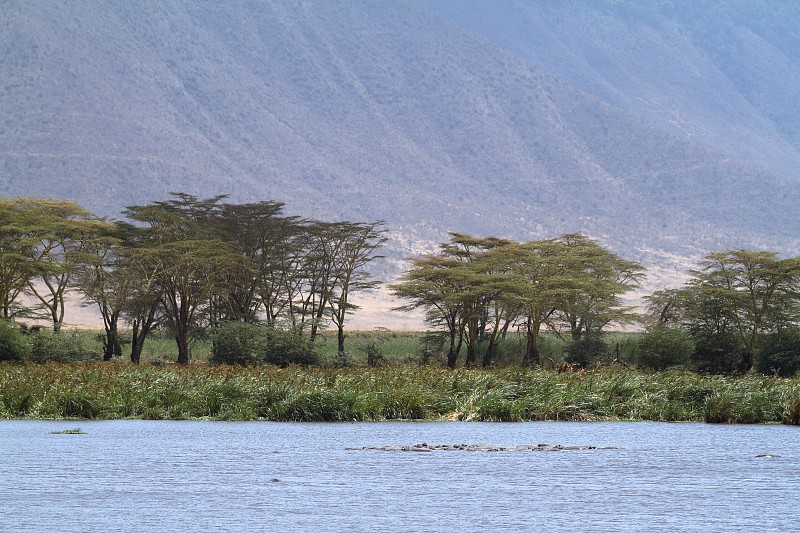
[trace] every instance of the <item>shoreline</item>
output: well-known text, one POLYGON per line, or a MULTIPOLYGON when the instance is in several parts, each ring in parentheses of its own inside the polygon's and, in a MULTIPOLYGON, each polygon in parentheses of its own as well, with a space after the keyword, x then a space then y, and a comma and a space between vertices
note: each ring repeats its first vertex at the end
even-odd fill
POLYGON ((643 372, 627 369, 604 369, 588 372, 559 374, 550 370, 514 368, 448 370, 414 365, 396 365, 378 368, 241 367, 193 365, 188 367, 144 365, 140 366, 97 363, 53 364, 39 365, 0 364, 0 419, 42 420, 114 420, 118 419, 341 422, 406 420, 415 421, 650 421, 800 425, 800 379, 750 375, 739 377, 697 375, 683 371, 643 372))

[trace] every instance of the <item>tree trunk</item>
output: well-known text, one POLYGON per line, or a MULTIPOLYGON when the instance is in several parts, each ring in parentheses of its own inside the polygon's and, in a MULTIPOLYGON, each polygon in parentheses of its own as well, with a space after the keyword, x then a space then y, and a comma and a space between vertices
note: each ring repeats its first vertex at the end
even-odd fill
POLYGON ((313 319, 312 323, 311 328, 310 338, 313 343, 318 333, 319 326, 322 322, 322 319, 324 315, 324 308, 321 304, 318 311, 312 315, 313 319))
POLYGON ((752 350, 746 349, 742 355, 742 359, 738 367, 737 372, 739 374, 744 374, 748 373, 751 369, 754 363, 754 355, 752 350))
POLYGON ((455 354, 456 346, 456 337, 455 333, 450 332, 450 345, 447 351, 447 368, 453 370, 456 366, 456 358, 459 356, 455 354))
POLYGON ((476 365, 476 349, 475 344, 473 338, 472 342, 468 342, 467 347, 467 351, 465 365, 467 367, 472 367, 476 365))
POLYGON ((132 364, 139 364, 144 341, 145 337, 144 328, 142 328, 142 332, 140 332, 139 322, 134 319, 132 326, 132 332, 131 349, 130 360, 132 364))
POLYGON ((477 317, 469 319, 467 326, 467 351, 465 363, 466 368, 476 366, 477 355, 476 352, 476 346, 478 338, 479 321, 477 317))
POLYGON ((178 349, 178 356, 177 363, 181 365, 188 365, 190 357, 189 342, 188 328, 182 327, 179 323, 177 333, 175 337, 178 349))
POLYGON ((344 341, 345 337, 343 327, 344 326, 340 325, 338 327, 337 339, 338 343, 338 353, 341 355, 345 354, 344 353, 344 341))
POLYGON ((449 346, 447 360, 447 365, 449 369, 455 369, 458 355, 458 353, 456 350, 456 332, 451 330, 449 336, 449 346))
POLYGON ((64 301, 63 296, 55 295, 53 297, 53 305, 51 309, 51 314, 53 321, 53 331, 55 334, 59 334, 62 328, 63 323, 64 319, 64 301))
POLYGON ((482 365, 485 369, 491 365, 495 353, 497 344, 496 339, 493 335, 490 339, 485 353, 482 361, 482 365))
POLYGON ((140 361, 144 340, 143 336, 141 339, 135 338, 132 341, 131 351, 130 358, 131 363, 136 365, 140 364, 140 361))
POLYGON ((51 316, 53 323, 53 333, 55 334, 59 334, 61 330, 62 326, 62 322, 58 320, 58 315, 57 311, 54 307, 51 311, 51 316))
POLYGON ((155 321, 156 307, 151 307, 145 314, 132 321, 132 329, 131 354, 130 359, 132 364, 139 364, 144 343, 147 336, 155 321))
POLYGON ((530 326, 528 329, 527 336, 526 352, 523 361, 523 366, 540 366, 540 357, 538 345, 538 330, 534 331, 530 326))
POLYGON ((104 340, 104 346, 103 361, 110 361, 114 356, 120 357, 122 353, 121 346, 121 342, 118 331, 117 323, 117 317, 112 315, 108 319, 105 325, 105 330, 106 336, 104 340))
POLYGON ((104 342, 103 345, 103 361, 109 361, 114 357, 114 352, 116 332, 110 329, 106 329, 104 342))
POLYGON ((507 338, 507 333, 510 326, 512 322, 512 320, 508 319, 506 319, 504 324, 501 330, 501 339, 504 340, 507 338))
POLYGON ((573 342, 577 342, 581 340, 583 332, 582 324, 578 323, 577 319, 573 318, 570 321, 571 338, 573 342))

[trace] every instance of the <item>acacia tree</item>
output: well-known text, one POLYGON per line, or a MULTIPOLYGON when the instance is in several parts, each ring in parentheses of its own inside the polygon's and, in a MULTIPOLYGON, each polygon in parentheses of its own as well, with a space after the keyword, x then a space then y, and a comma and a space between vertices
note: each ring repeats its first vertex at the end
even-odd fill
POLYGON ((426 321, 434 327, 444 329, 448 339, 447 368, 455 368, 458 356, 462 347, 464 328, 464 292, 470 290, 468 282, 468 272, 463 261, 440 255, 427 255, 423 257, 411 259, 412 267, 402 275, 396 284, 389 285, 393 294, 403 299, 410 300, 408 304, 394 308, 398 311, 409 311, 422 308, 426 315, 426 321))
POLYGON ((450 242, 439 245, 440 253, 412 259, 412 267, 391 288, 394 295, 411 301, 397 310, 425 309, 426 321, 434 327, 443 329, 448 340, 447 366, 454 369, 462 346, 466 344, 467 352, 465 363, 468 367, 477 363, 476 347, 480 339, 489 338, 482 362, 485 367, 490 364, 500 335, 511 319, 502 296, 511 287, 508 283, 507 268, 502 255, 491 255, 490 251, 512 242, 494 237, 483 238, 457 233, 450 233, 450 242), (487 334, 487 324, 490 328, 487 334))
POLYGON ((273 325, 287 305, 281 281, 287 275, 283 270, 294 237, 301 228, 300 218, 283 216, 283 203, 266 201, 244 204, 225 204, 221 205, 215 221, 221 232, 221 237, 243 256, 243 269, 231 272, 227 281, 227 289, 220 299, 219 311, 228 319, 252 323, 258 322, 262 311, 268 324, 273 325))
POLYGON ((85 300, 96 304, 102 318, 105 332, 103 360, 107 361, 122 355, 122 350, 118 324, 124 301, 128 297, 123 285, 119 281, 117 270, 122 251, 121 241, 115 225, 113 232, 109 232, 105 239, 99 239, 87 245, 87 261, 77 268, 74 283, 84 295, 85 300))
POLYGON ((65 305, 65 297, 71 286, 70 282, 73 275, 81 266, 94 259, 92 246, 109 238, 112 227, 109 223, 96 217, 86 210, 71 202, 45 199, 46 200, 23 200, 34 214, 37 226, 33 231, 34 244, 33 263, 37 275, 28 279, 28 289, 39 301, 46 314, 52 322, 54 332, 59 332, 64 321, 65 305))
POLYGON ((466 347, 467 351, 465 365, 470 366, 475 365, 477 361, 476 349, 479 341, 487 340, 487 346, 482 359, 482 366, 486 367, 490 365, 501 333, 514 318, 508 314, 511 309, 502 295, 513 289, 509 280, 509 270, 503 254, 494 254, 490 252, 514 242, 496 237, 478 237, 452 232, 450 242, 441 246, 442 253, 465 263, 462 275, 469 289, 461 292, 466 347))
POLYGON ((276 266, 278 277, 267 280, 261 285, 265 292, 262 301, 274 324, 281 312, 292 331, 299 336, 311 329, 311 324, 316 316, 320 294, 319 283, 315 274, 318 254, 311 254, 310 250, 315 249, 316 240, 307 229, 308 225, 302 225, 294 232, 276 257, 277 262, 276 266))
POLYGON ((564 301, 578 293, 576 275, 579 271, 579 261, 575 256, 570 254, 566 244, 556 239, 535 241, 498 248, 497 252, 507 256, 512 280, 516 287, 515 292, 507 297, 509 301, 523 321, 526 331, 526 351, 522 361, 524 365, 540 365, 539 339, 541 328, 559 308, 563 307, 564 301))
POLYGON ((306 229, 306 237, 303 243, 303 254, 300 261, 301 269, 301 281, 297 288, 297 301, 293 306, 299 311, 300 323, 304 329, 308 322, 310 341, 315 341, 319 331, 325 324, 324 316, 328 308, 328 299, 332 293, 328 290, 335 278, 334 265, 335 244, 327 244, 330 223, 318 222, 309 223, 306 229))
POLYGON ((188 364, 190 356, 189 345, 192 335, 192 328, 196 325, 201 309, 216 294, 220 294, 228 272, 237 270, 241 266, 240 257, 222 241, 204 240, 187 240, 162 244, 155 248, 140 252, 152 263, 158 265, 156 277, 162 290, 162 305, 167 319, 174 330, 178 351, 178 364, 188 364))
POLYGON ((574 268, 571 281, 574 290, 565 295, 551 321, 551 325, 556 332, 560 332, 560 326, 566 326, 573 342, 600 334, 603 328, 612 323, 619 325, 636 321, 638 316, 632 312, 632 307, 622 305, 621 296, 631 290, 638 287, 644 276, 644 268, 636 262, 625 260, 581 234, 565 234, 556 239, 565 245, 564 252, 570 259, 570 263, 574 268))
POLYGON ((321 231, 320 240, 322 256, 323 274, 321 286, 323 292, 322 299, 330 313, 331 320, 337 328, 337 344, 339 353, 344 354, 344 327, 346 316, 359 307, 350 302, 350 297, 353 293, 374 288, 379 284, 365 269, 368 264, 382 256, 376 254, 376 250, 386 241, 381 221, 369 223, 341 222, 320 224, 316 227, 321 231))
POLYGON ((510 325, 518 318, 519 306, 515 298, 518 288, 517 281, 514 277, 508 258, 503 251, 503 247, 490 249, 479 261, 472 263, 472 268, 481 274, 481 281, 479 289, 485 312, 486 324, 484 331, 484 338, 486 342, 486 347, 482 360, 482 367, 488 367, 492 364, 498 344, 505 335, 510 325))
POLYGON ((159 283, 160 265, 150 260, 149 254, 137 254, 138 247, 133 243, 130 248, 126 249, 124 255, 114 271, 114 278, 116 282, 116 287, 124 296, 121 309, 121 314, 131 326, 131 344, 130 361, 134 364, 139 364, 145 341, 152 329, 161 322, 163 315, 161 304, 163 291, 159 283))
POLYGON ((539 336, 542 327, 560 322, 569 324, 572 334, 578 336, 599 330, 612 321, 622 322, 628 315, 628 309, 620 306, 619 295, 634 286, 642 276, 642 267, 635 263, 622 260, 585 237, 576 234, 564 235, 556 239, 519 243, 494 237, 484 238, 452 233, 450 242, 440 246, 440 253, 412 260, 412 267, 392 288, 393 294, 412 301, 399 310, 425 309, 427 321, 432 324, 444 326, 450 338, 448 365, 453 368, 463 341, 467 348, 466 365, 475 364, 476 358, 475 347, 480 339, 487 342, 482 364, 489 367, 502 334, 513 321, 521 320, 526 330, 526 350, 522 364, 540 365, 539 336))
POLYGON ((465 366, 473 366, 477 364, 477 348, 479 341, 488 340, 482 362, 483 366, 488 366, 491 362, 504 320, 508 323, 505 311, 508 309, 501 297, 506 288, 504 284, 507 278, 507 268, 503 260, 489 253, 494 249, 513 242, 495 237, 480 237, 452 232, 450 242, 440 246, 443 255, 457 260, 454 273, 458 278, 457 283, 461 285, 460 289, 449 296, 458 300, 461 313, 462 334, 466 348, 465 366))
POLYGON ((43 225, 37 219, 38 211, 31 208, 32 204, 30 200, 0 198, 0 306, 2 306, 2 318, 11 319, 18 314, 30 314, 30 310, 19 304, 18 299, 26 290, 29 282, 37 272, 34 257, 37 240, 37 230, 43 225))
POLYGON ((150 263, 137 251, 146 247, 151 240, 148 230, 122 222, 116 222, 112 240, 96 243, 91 249, 96 258, 85 265, 79 272, 76 283, 87 300, 97 305, 102 317, 106 336, 104 344, 104 360, 109 360, 113 356, 120 356, 122 350, 118 328, 120 319, 126 320, 131 326, 131 344, 130 361, 135 364, 139 363, 145 339, 157 321, 161 292, 155 278, 156 266, 150 263))
POLYGON ((647 315, 652 326, 681 325, 684 323, 686 314, 686 299, 681 289, 662 289, 643 297, 647 305, 647 315))
POLYGON ((780 259, 775 252, 759 252, 736 249, 729 251, 709 254, 700 265, 700 269, 689 271, 693 276, 688 285, 700 301, 718 301, 723 308, 724 314, 732 323, 734 332, 742 347, 742 356, 737 369, 739 373, 746 373, 753 367, 754 355, 760 335, 771 317, 797 306, 800 295, 800 258, 780 259))
POLYGON ((188 364, 190 357, 189 342, 203 306, 216 294, 221 294, 227 277, 243 268, 242 256, 234 251, 229 244, 219 239, 213 223, 223 196, 200 200, 190 194, 173 194, 173 200, 155 202, 146 206, 131 206, 125 212, 132 220, 149 225, 150 242, 130 252, 152 272, 161 292, 161 303, 165 318, 173 329, 178 350, 178 364, 188 364))

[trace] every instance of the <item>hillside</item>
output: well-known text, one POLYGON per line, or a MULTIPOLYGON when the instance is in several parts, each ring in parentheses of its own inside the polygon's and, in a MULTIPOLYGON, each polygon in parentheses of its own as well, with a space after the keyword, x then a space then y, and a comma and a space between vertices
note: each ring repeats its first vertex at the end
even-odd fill
POLYGON ((225 2, 67 2, 3 0, 0 19, 0 195, 69 198, 102 215, 118 216, 124 206, 162 199, 172 190, 207 196, 226 192, 235 201, 271 199, 287 202, 287 212, 325 219, 385 220, 392 233, 391 256, 401 258, 444 239, 448 230, 526 239, 582 230, 624 255, 654 269, 654 282, 707 251, 736 246, 765 247, 792 254, 800 250, 800 9, 794 2, 664 2, 641 7, 639 2, 477 2, 447 1, 225 2))

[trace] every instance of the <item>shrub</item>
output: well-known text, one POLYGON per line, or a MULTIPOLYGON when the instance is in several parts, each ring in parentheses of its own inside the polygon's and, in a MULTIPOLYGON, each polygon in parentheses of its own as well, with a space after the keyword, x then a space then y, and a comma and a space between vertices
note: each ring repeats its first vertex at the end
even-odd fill
POLYGON ((608 357, 608 348, 606 344, 599 335, 592 335, 569 343, 566 347, 566 356, 565 361, 573 365, 585 368, 603 363, 608 357))
POLYGON ((0 362, 7 361, 20 362, 28 357, 30 351, 30 347, 25 336, 20 331, 18 326, 12 322, 4 319, 0 321, 0 362))
POLYGON ((101 359, 101 354, 89 336, 80 334, 76 332, 68 332, 62 331, 57 334, 47 330, 42 330, 30 336, 30 342, 31 346, 29 359, 38 363, 42 363, 50 361, 64 363, 96 361, 101 359))
POLYGON ((689 362, 694 349, 694 343, 690 335, 682 329, 662 325, 658 325, 648 329, 639 341, 639 347, 635 359, 635 364, 640 367, 656 370, 662 370, 674 366, 684 366, 689 362))
POLYGON ((703 333, 694 336, 695 348, 692 354, 692 361, 697 370, 704 373, 721 374, 730 374, 736 371, 741 360, 742 348, 736 338, 731 333, 703 333))
POLYGON ((766 337, 756 359, 756 370, 763 374, 776 374, 780 376, 787 377, 794 375, 800 370, 800 328, 793 328, 766 337))
POLYGON ((209 362, 215 364, 253 365, 267 363, 285 367, 293 364, 302 365, 315 365, 319 363, 319 354, 312 342, 306 338, 293 333, 269 327, 235 322, 219 325, 214 331, 212 352, 209 362))
POLYGON ((283 367, 294 364, 301 365, 319 365, 320 356, 316 346, 307 338, 294 333, 272 328, 265 328, 265 338, 260 356, 261 361, 283 367))
MULTIPOLYGON (((564 361, 565 347, 565 342, 554 335, 550 334, 545 334, 540 336, 539 343, 540 360, 545 368, 550 367, 555 367, 564 361)), ((520 338, 517 344, 519 353, 519 357, 517 362, 521 362, 523 356, 526 348, 524 338, 520 338)))
POLYGON ((214 328, 212 335, 213 345, 209 363, 216 365, 220 364, 241 365, 253 365, 258 363, 258 355, 263 338, 263 327, 239 322, 228 322, 214 328))

